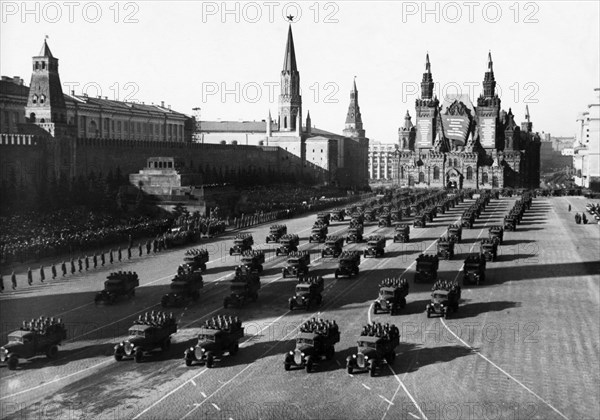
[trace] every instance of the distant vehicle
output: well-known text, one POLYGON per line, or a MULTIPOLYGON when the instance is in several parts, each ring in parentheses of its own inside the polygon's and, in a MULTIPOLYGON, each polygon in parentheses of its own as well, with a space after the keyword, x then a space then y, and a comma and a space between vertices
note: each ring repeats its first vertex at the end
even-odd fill
POLYGON ((314 276, 312 277, 300 277, 295 287, 295 295, 288 299, 289 309, 292 310, 296 308, 304 308, 308 310, 312 304, 320 305, 322 302, 322 293, 324 289, 324 279, 320 276, 314 276))
POLYGON ((255 302, 258 298, 258 290, 260 290, 261 285, 259 276, 250 272, 246 272, 241 274, 237 274, 230 283, 230 295, 225 297, 223 305, 225 309, 229 306, 242 306, 250 301, 255 302))
POLYGON ((462 240, 462 226, 459 224, 453 224, 448 227, 448 238, 452 240, 453 242, 458 243, 462 240))
POLYGON ((497 253, 498 243, 492 239, 484 238, 480 244, 480 255, 487 261, 495 261, 497 258, 497 253))
POLYGON ((280 238, 284 235, 287 234, 287 225, 278 224, 270 226, 270 232, 268 236, 266 238, 266 243, 275 242, 279 242, 280 238))
POLYGON ((408 224, 400 224, 396 226, 393 241, 395 243, 399 242, 404 243, 406 243, 410 241, 410 237, 409 233, 410 229, 408 224))
POLYGON ((437 255, 440 259, 451 260, 454 256, 454 243, 451 238, 443 237, 438 240, 437 245, 437 255))
POLYGON ((473 255, 467 257, 464 262, 463 271, 463 285, 470 284, 474 284, 478 285, 485 281, 486 259, 479 255, 473 255))
POLYGON ((380 235, 373 235, 368 238, 367 248, 363 252, 364 258, 373 257, 377 258, 381 256, 384 256, 385 252, 385 246, 386 240, 384 236, 380 235))
POLYGON ((353 277, 359 275, 360 255, 361 255, 359 251, 344 251, 339 257, 339 263, 338 267, 335 272, 335 277, 336 279, 343 276, 346 277, 353 277))
POLYGON ((279 243, 280 243, 280 247, 276 249, 276 256, 282 255, 286 256, 293 252, 298 251, 299 242, 299 238, 297 234, 286 234, 281 237, 279 243))
POLYGON ((415 283, 423 281, 432 281, 437 279, 437 272, 439 265, 439 257, 436 255, 432 255, 420 254, 417 258, 416 271, 414 279, 415 283))
POLYGON ((349 243, 358 243, 363 241, 363 225, 357 225, 354 227, 349 228, 348 233, 346 237, 346 242, 349 243))
POLYGON ((242 233, 237 235, 234 239, 234 245, 230 249, 230 256, 235 255, 241 255, 244 251, 251 250, 254 243, 252 235, 247 233, 242 233))
POLYGON ((330 221, 342 222, 344 221, 346 212, 342 209, 335 209, 330 212, 330 221))
POLYGON ((309 237, 309 243, 316 242, 320 243, 325 241, 328 231, 328 230, 327 226, 323 225, 317 225, 312 227, 311 233, 309 237))
POLYGON ((284 279, 289 275, 294 277, 307 276, 309 270, 308 266, 310 263, 310 255, 308 251, 299 251, 288 254, 287 264, 282 270, 282 275, 284 279))
POLYGON ((344 238, 340 236, 334 235, 329 235, 326 239, 324 248, 321 253, 321 258, 337 258, 341 254, 343 247, 344 242, 344 238))
POLYGON ((172 280, 170 286, 170 292, 162 296, 161 301, 161 305, 164 307, 180 307, 185 305, 192 301, 197 301, 200 296, 200 291, 203 287, 203 278, 200 272, 187 272, 189 273, 177 274, 172 280))
POLYGON ((184 262, 189 266, 192 271, 198 271, 196 270, 204 271, 206 270, 209 257, 208 250, 204 249, 197 248, 186 251, 184 258, 184 262))
POLYGON ((94 301, 97 304, 103 303, 108 304, 114 304, 120 296, 125 296, 130 299, 135 295, 135 288, 139 286, 139 279, 137 273, 133 272, 124 272, 121 271, 115 272, 109 274, 106 281, 104 283, 104 289, 96 294, 94 301))

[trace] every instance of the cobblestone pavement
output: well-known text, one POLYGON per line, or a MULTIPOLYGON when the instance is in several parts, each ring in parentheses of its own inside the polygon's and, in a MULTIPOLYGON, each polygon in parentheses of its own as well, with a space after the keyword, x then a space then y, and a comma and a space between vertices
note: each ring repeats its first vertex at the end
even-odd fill
MULTIPOLYGON (((319 258, 322 245, 308 244, 308 236, 315 214, 285 221, 289 233, 300 234, 302 248, 312 252, 310 272, 325 277, 323 304, 319 309, 288 311, 287 300, 294 288, 294 279, 280 277, 285 258, 274 256, 274 244, 264 244, 269 225, 249 229, 258 247, 268 252, 258 301, 237 309, 221 307, 233 268, 240 260, 229 256, 232 234, 208 242, 210 258, 200 301, 174 311, 180 326, 169 352, 156 354, 139 364, 132 361, 116 362, 112 356, 113 345, 126 338, 128 328, 139 313, 161 309, 159 303, 186 249, 169 250, 99 271, 78 274, 14 291, 7 290, 0 298, 1 338, 4 344, 7 333, 20 325, 21 321, 42 315, 62 317, 68 328, 68 338, 53 361, 42 356, 21 363, 16 371, 0 368, 0 414, 3 418, 220 419, 498 419, 566 419, 597 418, 600 414, 599 252, 600 234, 599 225, 575 225, 573 215, 584 210, 588 200, 580 197, 536 198, 515 232, 507 232, 497 261, 487 263, 486 282, 480 286, 463 286, 460 310, 448 319, 427 318, 424 312, 432 285, 412 282, 416 258, 421 252, 435 253, 436 241, 473 200, 464 201, 423 229, 411 229, 410 244, 392 243, 393 228, 378 228, 375 222, 366 225, 365 233, 383 233, 388 239, 384 258, 363 259, 357 279, 334 279, 336 260, 319 258), (185 367, 182 352, 194 344, 200 323, 217 313, 237 315, 243 320, 246 334, 236 357, 225 356, 211 370, 203 366, 185 367), (342 335, 333 361, 323 361, 309 374, 302 370, 283 371, 283 354, 293 348, 298 325, 313 316, 337 320, 342 335), (363 325, 372 320, 397 324, 402 338, 394 364, 385 366, 379 376, 346 372, 344 360, 356 350, 356 338, 363 325), (93 299, 109 272, 120 268, 138 272, 141 282, 134 298, 110 306, 94 306, 93 299), (399 315, 373 314, 371 306, 381 278, 403 275, 411 279, 407 305, 399 315)), ((478 252, 478 239, 486 237, 489 226, 500 223, 516 198, 493 199, 471 229, 465 229, 453 260, 440 262, 439 278, 460 280, 462 261, 472 251, 478 252)), ((331 224, 329 231, 343 234, 348 229, 348 222, 331 224)), ((344 249, 364 249, 365 243, 346 245, 344 249)))

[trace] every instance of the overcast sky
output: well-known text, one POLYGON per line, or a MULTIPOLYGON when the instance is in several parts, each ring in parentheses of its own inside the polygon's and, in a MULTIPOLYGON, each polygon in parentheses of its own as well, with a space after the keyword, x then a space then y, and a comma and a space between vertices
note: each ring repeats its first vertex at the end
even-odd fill
POLYGON ((288 26, 285 15, 295 16, 292 26, 302 90, 304 116, 309 110, 314 126, 339 133, 343 130, 353 79, 355 75, 366 136, 384 142, 394 142, 407 109, 414 118, 414 104, 424 68, 425 54, 429 52, 434 81, 438 84, 438 95, 457 92, 470 93, 473 103, 480 94, 489 50, 492 54, 496 79, 501 91, 502 109, 512 108, 518 123, 523 119, 527 103, 535 130, 558 136, 574 135, 576 115, 593 100, 593 89, 600 85, 599 1, 496 2, 360 2, 228 2, 226 11, 222 2, 52 2, 23 2, 2 1, 2 21, 0 25, 0 73, 5 76, 21 76, 29 86, 32 56, 38 53, 46 35, 53 54, 58 58, 63 91, 125 99, 170 104, 173 109, 192 115, 194 107, 200 107, 202 120, 264 120, 269 110, 276 119, 279 73, 282 67, 288 26))

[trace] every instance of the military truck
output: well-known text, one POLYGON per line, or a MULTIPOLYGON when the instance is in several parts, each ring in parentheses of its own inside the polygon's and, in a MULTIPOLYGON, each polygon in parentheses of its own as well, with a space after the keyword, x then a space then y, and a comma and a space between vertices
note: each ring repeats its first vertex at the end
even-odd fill
POLYGON ((489 238, 490 239, 495 242, 499 245, 501 245, 503 241, 503 236, 504 230, 503 226, 499 225, 496 225, 491 227, 490 226, 488 234, 489 238))
POLYGON ((346 211, 343 209, 336 208, 338 209, 333 209, 330 213, 330 221, 343 222, 345 218, 346 211))
POLYGON ((487 261, 495 261, 497 257, 497 253, 498 243, 493 241, 493 239, 483 238, 480 244, 480 255, 487 261))
POLYGON ((124 296, 131 298, 135 295, 135 288, 139 286, 139 279, 137 273, 133 272, 124 272, 120 271, 111 273, 107 276, 107 280, 104 283, 104 289, 96 294, 94 301, 97 304, 103 303, 108 304, 114 304, 119 297, 124 296))
POLYGON ((461 226, 470 229, 474 228, 473 227, 475 218, 475 214, 471 212, 464 212, 461 218, 461 226))
POLYGON ((200 296, 200 291, 203 287, 203 279, 200 272, 187 272, 189 273, 177 274, 172 280, 170 286, 170 292, 162 296, 161 301, 161 305, 164 307, 180 307, 185 305, 191 301, 197 301, 200 296))
POLYGON ((191 267, 192 271, 201 270, 203 273, 207 267, 206 265, 209 260, 208 249, 203 249, 197 248, 195 249, 191 249, 186 251, 184 258, 184 262, 191 267))
POLYGON ((516 216, 512 215, 509 215, 504 217, 504 230, 509 231, 516 231, 516 227, 518 222, 516 216))
POLYGON ((325 241, 328 231, 328 230, 327 226, 323 225, 314 225, 311 231, 309 238, 309 243, 315 242, 320 243, 325 241))
POLYGON ((364 221, 367 222, 374 222, 376 219, 376 210, 372 208, 369 208, 364 211, 364 221))
POLYGON ((393 363, 395 359, 395 349, 399 344, 399 338, 400 336, 398 328, 394 325, 375 323, 364 326, 360 336, 357 338, 357 352, 347 357, 346 363, 347 373, 352 374, 358 371, 369 371, 370 376, 374 376, 383 366, 384 359, 389 364, 393 363))
POLYGON ((346 243, 358 243, 363 241, 363 225, 361 224, 362 225, 357 225, 354 227, 349 228, 346 238, 346 243))
POLYGON ((252 235, 248 233, 238 233, 234 239, 234 245, 230 249, 230 256, 235 255, 241 255, 244 251, 251 250, 254 243, 252 235))
POLYGON ((339 257, 339 263, 338 267, 335 272, 335 278, 344 277, 353 277, 359 274, 360 256, 361 255, 359 251, 344 251, 339 257))
POLYGON ((463 269, 463 285, 470 284, 474 284, 479 285, 486 280, 485 279, 486 259, 480 255, 470 255, 465 259, 463 269))
POLYGON ((309 270, 308 266, 310 263, 310 253, 307 251, 299 251, 288 254, 287 266, 282 269, 282 275, 284 279, 289 275, 296 277, 303 276, 307 276, 309 270))
POLYGON ((280 238, 287 233, 287 226, 283 224, 278 224, 270 226, 270 231, 266 238, 266 243, 275 242, 279 242, 280 238))
POLYGON ((416 227, 425 228, 426 226, 426 217, 424 213, 419 213, 415 215, 413 222, 413 227, 418 228, 416 227))
POLYGON ((408 294, 409 288, 408 281, 403 278, 385 278, 379 285, 379 295, 373 304, 373 308, 374 314, 378 314, 380 312, 388 312, 392 315, 397 314, 399 310, 405 307, 406 303, 406 297, 408 294))
POLYGON ((373 235, 368 238, 367 244, 367 248, 363 252, 364 258, 374 257, 376 258, 385 255, 385 246, 386 240, 384 236, 380 235, 373 235))
POLYGON ((61 343, 67 337, 65 325, 60 318, 50 318, 42 316, 29 322, 24 320, 21 328, 8 334, 8 343, 0 348, 0 363, 6 363, 9 370, 14 370, 18 367, 19 359, 30 359, 38 355, 44 354, 50 359, 55 358, 58 353, 58 347, 61 343))
POLYGON ((255 302, 258 298, 258 291, 261 287, 260 278, 255 274, 246 272, 235 276, 230 283, 230 295, 225 297, 223 304, 224 308, 231 306, 242 306, 249 301, 255 302))
POLYGON ((443 237, 438 240, 437 245, 437 255, 440 259, 451 260, 454 256, 454 242, 451 238, 447 237, 443 237))
POLYGON ((443 316, 444 318, 448 318, 450 311, 458 312, 460 297, 461 299, 461 289, 457 282, 450 282, 443 280, 437 280, 432 288, 431 299, 430 303, 427 304, 426 309, 427 317, 430 318, 432 314, 443 316))
POLYGON ((391 220, 391 215, 390 213, 386 213, 379 216, 378 227, 390 227, 392 223, 391 220))
POLYGON ((329 226, 330 222, 330 214, 327 212, 319 212, 317 215, 317 223, 319 223, 329 226))
POLYGON ((340 341, 340 334, 338 326, 335 321, 324 320, 312 318, 300 327, 300 331, 297 337, 295 349, 286 353, 284 360, 284 367, 287 372, 293 367, 305 369, 308 374, 313 370, 315 364, 319 364, 324 356, 327 361, 333 360, 335 353, 335 344, 340 341))
POLYGON ((239 341, 244 337, 244 329, 241 322, 237 317, 233 317, 229 315, 219 315, 213 317, 205 322, 200 329, 197 344, 193 347, 186 349, 184 356, 186 366, 191 366, 195 363, 205 364, 207 368, 213 368, 216 359, 221 359, 226 352, 231 356, 235 356, 239 349, 239 341))
POLYGON ((420 254, 416 260, 416 271, 414 281, 416 283, 424 281, 432 281, 437 279, 437 273, 439 265, 439 257, 436 255, 432 255, 420 254))
POLYGON ((402 221, 402 210, 397 208, 394 208, 390 210, 391 220, 392 223, 396 223, 402 221))
POLYGON ((236 267, 236 272, 241 270, 242 265, 243 266, 247 267, 249 271, 257 274, 261 274, 263 270, 263 265, 262 265, 265 261, 265 256, 264 251, 253 250, 249 251, 245 251, 242 255, 241 262, 240 266, 236 267))
POLYGON ((331 258, 337 258, 341 253, 343 248, 344 242, 344 238, 340 236, 334 235, 329 235, 326 239, 324 248, 321 253, 321 257, 324 258, 328 257, 331 258))
POLYGON ((276 250, 276 256, 282 255, 286 256, 293 252, 298 251, 299 242, 299 238, 297 234, 286 234, 281 237, 279 241, 280 245, 276 250))
POLYGON ((448 238, 450 238, 453 242, 458 243, 462 240, 462 226, 459 224, 453 224, 448 227, 448 238))
POLYGON ((288 300, 289 308, 291 311, 295 308, 305 308, 308 310, 312 304, 320 305, 322 301, 322 294, 324 287, 324 279, 320 276, 314 276, 310 277, 301 277, 299 278, 295 288, 295 295, 288 300))
POLYGON ((437 214, 436 207, 434 206, 428 206, 424 211, 425 218, 427 222, 433 222, 434 219, 437 214))
POLYGON ((170 348, 171 342, 171 335, 177 332, 177 323, 172 313, 168 314, 160 311, 156 312, 149 313, 147 312, 139 317, 129 329, 129 338, 114 346, 114 357, 116 361, 133 358, 138 363, 142 361, 144 356, 156 349, 159 348, 164 352, 170 348))
POLYGON ((352 217, 349 226, 351 228, 355 227, 359 225, 364 225, 364 219, 365 221, 364 214, 362 213, 356 212, 352 214, 352 217))
POLYGON ((395 231, 393 239, 394 244, 395 243, 399 242, 403 243, 406 243, 410 241, 410 237, 409 233, 410 229, 408 224, 400 224, 395 227, 395 231))

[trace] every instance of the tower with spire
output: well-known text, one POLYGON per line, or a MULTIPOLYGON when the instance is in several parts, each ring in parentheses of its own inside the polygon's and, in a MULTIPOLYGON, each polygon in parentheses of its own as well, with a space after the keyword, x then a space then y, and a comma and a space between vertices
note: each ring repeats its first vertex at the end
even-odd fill
POLYGON ((28 100, 25 110, 28 121, 32 123, 42 124, 45 123, 66 123, 66 107, 58 70, 58 59, 53 56, 45 39, 40 52, 40 53, 32 58, 32 74, 29 93, 28 100))
POLYGON ((296 63, 295 50, 292 32, 290 23, 288 34, 285 53, 283 67, 280 78, 279 113, 278 126, 280 132, 301 132, 302 112, 302 102, 300 92, 300 78, 296 63))
POLYGON ((498 123, 501 101, 495 91, 496 83, 493 68, 493 63, 490 51, 488 54, 488 67, 483 79, 483 91, 477 101, 477 109, 476 111, 478 119, 480 131, 479 136, 481 145, 485 149, 491 150, 497 148, 496 140, 501 137, 497 135, 499 125, 498 123))
POLYGON ((437 98, 434 94, 434 84, 431 71, 431 67, 428 52, 426 56, 425 71, 423 74, 421 85, 421 98, 416 100, 416 109, 417 117, 416 121, 417 131, 416 147, 428 149, 432 147, 436 136, 437 119, 439 118, 438 113, 439 102, 437 98))
POLYGON ((353 83, 353 87, 350 94, 350 103, 349 105, 345 123, 345 128, 343 131, 343 135, 347 137, 354 138, 365 138, 365 129, 364 131, 363 126, 358 99, 358 93, 356 85, 356 80, 354 79, 353 83))
POLYGON ((521 130, 527 133, 532 133, 532 123, 530 119, 530 115, 528 107, 528 105, 526 105, 526 110, 525 121, 521 123, 521 130))
POLYGON ((403 151, 410 151, 414 150, 414 145, 415 131, 414 126, 411 120, 411 117, 408 110, 407 111, 404 118, 404 125, 398 129, 399 143, 399 149, 403 151))

